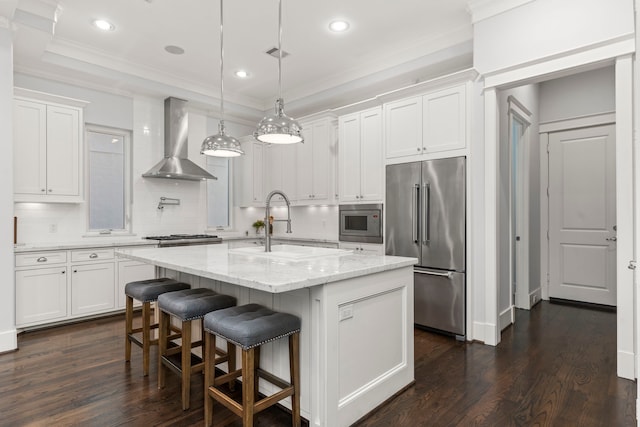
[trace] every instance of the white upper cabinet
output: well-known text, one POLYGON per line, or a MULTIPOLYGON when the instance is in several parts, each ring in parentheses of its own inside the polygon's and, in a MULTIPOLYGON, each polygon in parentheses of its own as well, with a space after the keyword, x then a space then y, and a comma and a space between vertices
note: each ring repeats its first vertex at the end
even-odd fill
POLYGON ((38 100, 16 97, 14 103, 14 192, 16 201, 56 202, 82 202, 82 108, 50 103, 38 100))
POLYGON ((339 197, 341 202, 382 201, 383 197, 383 170, 382 121, 381 107, 340 117, 339 122, 339 197))
POLYGON ((432 154, 467 149, 466 84, 460 84, 452 87, 388 103, 384 105, 385 122, 386 159, 392 159, 413 156, 428 156, 432 154))
POLYGON ((335 146, 335 123, 329 118, 324 118, 312 122, 302 123, 304 139, 304 144, 296 144, 296 166, 297 170, 296 177, 296 200, 302 205, 319 203, 326 204, 335 202, 335 165, 336 161, 335 146))
POLYGON ((263 206, 265 201, 265 185, 264 162, 265 144, 257 141, 251 137, 246 137, 241 140, 242 148, 246 154, 233 159, 234 165, 234 174, 235 204, 242 207, 255 206, 263 206))
MULTIPOLYGON (((296 147, 288 144, 282 145, 273 144, 266 147, 265 164, 265 178, 266 186, 265 193, 278 189, 284 192, 292 203, 295 200, 296 192, 296 170, 295 166, 296 158, 296 147)), ((272 205, 284 204, 284 198, 277 194, 272 200, 272 205)))

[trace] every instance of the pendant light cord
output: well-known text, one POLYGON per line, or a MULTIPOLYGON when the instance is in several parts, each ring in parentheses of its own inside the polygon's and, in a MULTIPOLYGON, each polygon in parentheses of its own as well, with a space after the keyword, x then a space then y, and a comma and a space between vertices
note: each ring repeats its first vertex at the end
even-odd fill
POLYGON ((279 54, 278 59, 278 67, 279 71, 278 82, 279 89, 278 90, 278 103, 282 103, 282 70, 281 66, 282 56, 282 0, 279 0, 279 20, 278 24, 279 28, 278 41, 278 50, 279 54))
POLYGON ((220 95, 221 122, 223 123, 225 114, 224 107, 224 85, 223 81, 224 61, 223 27, 223 4, 224 0, 220 0, 220 90, 221 94, 220 95))

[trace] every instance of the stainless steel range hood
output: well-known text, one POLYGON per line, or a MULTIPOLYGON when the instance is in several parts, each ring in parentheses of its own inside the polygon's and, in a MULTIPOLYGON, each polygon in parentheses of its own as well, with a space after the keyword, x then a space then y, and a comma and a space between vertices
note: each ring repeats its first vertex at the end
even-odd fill
POLYGON ((165 99, 164 117, 164 158, 152 168, 142 176, 148 178, 180 179, 185 180, 193 180, 218 179, 191 161, 187 158, 188 150, 188 115, 186 107, 187 101, 176 98, 170 97, 165 99))

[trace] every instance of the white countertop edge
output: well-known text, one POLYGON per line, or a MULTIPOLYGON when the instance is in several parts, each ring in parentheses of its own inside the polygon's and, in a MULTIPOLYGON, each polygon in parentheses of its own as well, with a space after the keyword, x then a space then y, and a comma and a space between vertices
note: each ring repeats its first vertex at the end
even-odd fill
POLYGON ((72 242, 48 243, 40 243, 20 244, 14 245, 14 253, 18 253, 42 251, 61 250, 67 250, 91 248, 106 248, 113 247, 136 246, 155 246, 157 242, 144 239, 126 240, 117 240, 107 241, 98 239, 94 241, 78 241, 72 242))
MULTIPOLYGON (((116 255, 126 258, 152 264, 161 267, 197 276, 259 290, 271 293, 281 293, 325 284, 353 278, 406 267, 413 267, 419 260, 415 258, 411 258, 390 256, 374 256, 377 258, 388 260, 392 259, 392 263, 385 262, 378 265, 355 269, 340 273, 329 273, 325 276, 302 280, 297 280, 284 284, 275 286, 262 283, 257 281, 244 279, 237 276, 222 274, 167 262, 127 253, 117 251, 116 255)), ((353 255, 356 256, 370 256, 368 255, 353 255)))

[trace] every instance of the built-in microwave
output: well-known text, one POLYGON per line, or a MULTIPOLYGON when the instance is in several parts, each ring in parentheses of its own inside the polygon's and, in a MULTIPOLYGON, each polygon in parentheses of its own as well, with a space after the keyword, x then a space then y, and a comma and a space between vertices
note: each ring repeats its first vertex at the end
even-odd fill
POLYGON ((383 204, 353 204, 351 205, 339 205, 339 240, 349 242, 376 243, 383 243, 383 204))

